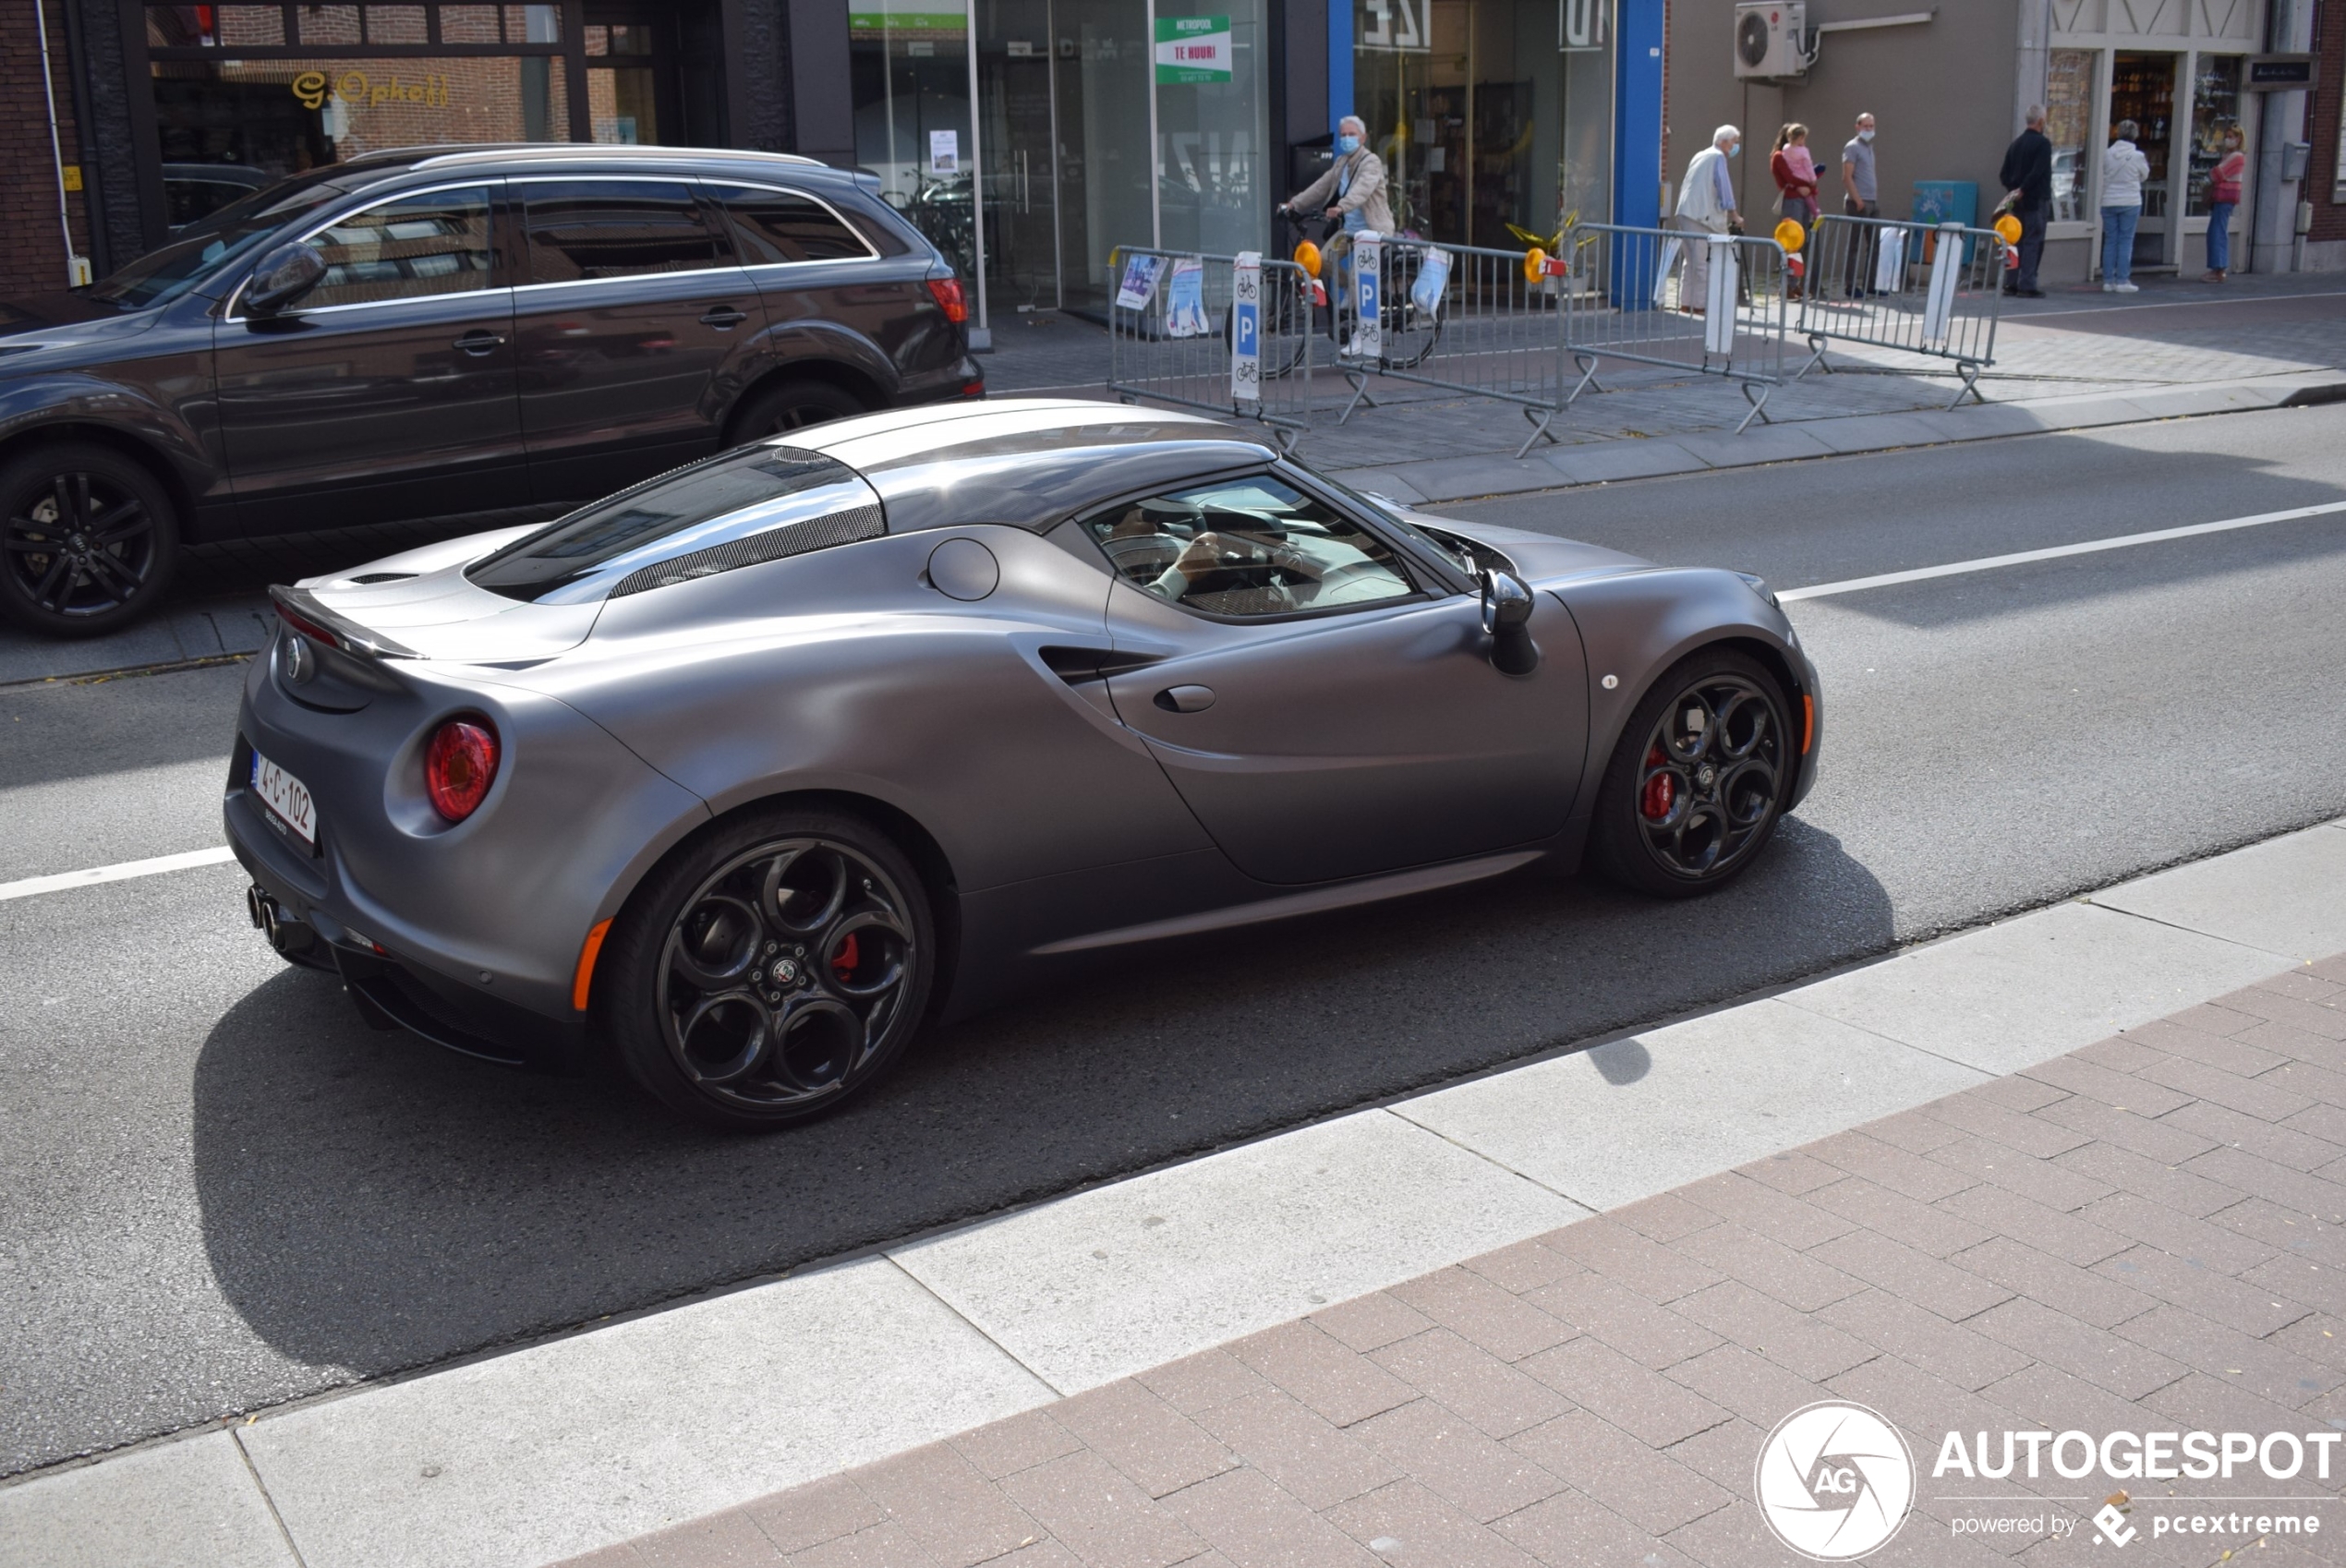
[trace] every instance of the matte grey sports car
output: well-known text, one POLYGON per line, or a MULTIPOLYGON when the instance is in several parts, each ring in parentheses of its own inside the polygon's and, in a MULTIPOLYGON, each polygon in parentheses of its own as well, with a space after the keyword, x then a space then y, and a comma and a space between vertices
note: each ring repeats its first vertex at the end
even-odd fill
POLYGON ((248 679, 224 815, 256 921, 289 959, 337 971, 369 1019, 490 1058, 564 1061, 608 1050, 659 1101, 716 1124, 771 1128, 833 1108, 885 1070, 925 1020, 980 1008, 1088 952, 1457 885, 1542 862, 1671 897, 1718 887, 1747 868, 1813 780, 1821 718, 1816 672, 1761 582, 1732 572, 1674 569, 1550 537, 1422 516, 1348 490, 1215 422, 1087 402, 1027 400, 853 418, 755 444, 676 470, 543 526, 469 537, 274 592, 283 624, 248 679))

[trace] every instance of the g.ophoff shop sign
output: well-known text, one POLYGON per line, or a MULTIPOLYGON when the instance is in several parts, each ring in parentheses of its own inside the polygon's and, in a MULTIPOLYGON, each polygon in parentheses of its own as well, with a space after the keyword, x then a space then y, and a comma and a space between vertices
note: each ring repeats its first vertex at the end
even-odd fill
POLYGON ((367 72, 354 69, 331 78, 326 72, 312 70, 300 72, 290 81, 291 91, 305 108, 317 110, 331 103, 360 107, 403 103, 430 107, 447 107, 450 101, 446 77, 431 72, 417 79, 406 79, 395 73, 381 80, 372 79, 367 72))
MULTIPOLYGON (((2304 1490, 2331 1481, 2345 1431, 2121 1431, 2039 1430, 1945 1434, 1930 1469, 1930 1502, 1953 1536, 2076 1538, 2090 1527, 2092 1544, 2122 1549, 2138 1538, 2192 1535, 2227 1557, 2260 1540, 2290 1539, 2303 1545, 2325 1533, 2321 1508, 2338 1501, 2333 1490, 2304 1490), (2255 1493, 2138 1496, 2124 1489, 2094 1497, 2108 1482, 2225 1482, 2255 1487, 2255 1493), (1994 1483, 2050 1480, 2082 1484, 2085 1493, 2064 1498, 2054 1489, 1982 1490, 1994 1483)), ((1781 1542, 1804 1557, 1821 1562, 1850 1561, 1874 1552, 1896 1536, 1917 1501, 1918 1469, 1904 1438, 1885 1417, 1864 1406, 1830 1401, 1805 1407, 1781 1421, 1760 1447, 1753 1491, 1763 1518, 1781 1542)))

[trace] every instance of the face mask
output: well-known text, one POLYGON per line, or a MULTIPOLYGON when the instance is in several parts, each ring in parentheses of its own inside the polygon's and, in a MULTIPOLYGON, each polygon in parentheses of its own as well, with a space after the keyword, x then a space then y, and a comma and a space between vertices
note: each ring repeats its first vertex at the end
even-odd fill
POLYGON ((1361 144, 1361 139, 1358 136, 1347 134, 1338 138, 1336 144, 1339 154, 1348 156, 1358 151, 1361 144))
POLYGON ((1874 141, 1876 133, 1873 129, 1865 129, 1859 131, 1857 135, 1860 141, 1869 144, 1874 141))
POLYGON ((1738 157, 1742 151, 1742 144, 1738 142, 1730 147, 1727 151, 1727 154, 1730 158, 1738 157))

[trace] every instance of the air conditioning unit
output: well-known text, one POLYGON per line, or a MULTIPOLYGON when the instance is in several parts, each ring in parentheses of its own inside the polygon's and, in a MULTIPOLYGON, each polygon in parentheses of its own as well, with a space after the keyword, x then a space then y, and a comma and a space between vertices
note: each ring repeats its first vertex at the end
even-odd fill
POLYGON ((1735 7, 1735 75, 1743 78, 1796 78, 1804 75, 1808 62, 1804 3, 1741 3, 1735 7))

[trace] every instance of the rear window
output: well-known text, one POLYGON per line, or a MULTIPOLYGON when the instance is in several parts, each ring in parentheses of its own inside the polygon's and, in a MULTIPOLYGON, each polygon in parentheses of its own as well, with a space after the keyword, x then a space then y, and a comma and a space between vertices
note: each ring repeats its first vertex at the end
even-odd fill
POLYGON ((748 447, 671 472, 576 512, 490 555, 466 572, 469 581, 509 597, 541 603, 575 603, 626 596, 813 549, 879 536, 886 531, 879 498, 854 470, 824 454, 788 447, 748 447))
POLYGON ((869 258, 873 249, 829 208, 807 195, 768 187, 712 187, 711 193, 721 202, 735 225, 746 266, 869 258))

